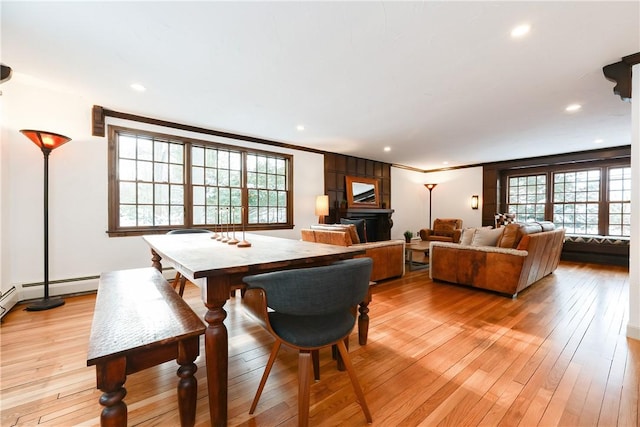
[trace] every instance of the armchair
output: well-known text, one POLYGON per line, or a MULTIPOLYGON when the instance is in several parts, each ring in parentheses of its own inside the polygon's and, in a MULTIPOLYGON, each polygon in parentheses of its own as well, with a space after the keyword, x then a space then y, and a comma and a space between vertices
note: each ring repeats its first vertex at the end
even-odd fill
POLYGON ((445 219, 435 218, 432 229, 425 228, 420 230, 419 233, 421 240, 426 241, 434 241, 458 243, 462 233, 462 219, 453 219, 449 218, 445 219))

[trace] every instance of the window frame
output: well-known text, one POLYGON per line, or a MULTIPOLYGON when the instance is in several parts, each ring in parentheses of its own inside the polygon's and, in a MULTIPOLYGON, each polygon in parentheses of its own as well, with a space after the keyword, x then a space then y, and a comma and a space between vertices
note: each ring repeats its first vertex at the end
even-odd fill
POLYGON ((183 228, 203 228, 221 232, 226 225, 222 224, 193 225, 193 193, 191 147, 196 146, 239 152, 241 156, 241 203, 243 207, 241 215, 242 224, 235 225, 248 231, 287 229, 293 229, 293 181, 293 155, 246 147, 242 145, 225 144, 215 141, 204 140, 115 125, 108 125, 108 225, 107 234, 112 237, 134 236, 148 234, 161 234, 171 230, 183 228), (184 225, 141 226, 127 227, 119 225, 120 188, 118 153, 117 143, 119 134, 127 134, 132 136, 166 140, 176 143, 184 144, 183 172, 184 192, 184 225), (285 159, 286 175, 285 179, 286 203, 286 221, 279 223, 264 223, 248 224, 249 215, 246 159, 248 155, 255 155, 285 159))
POLYGON ((556 173, 570 173, 597 169, 600 173, 600 183, 598 207, 598 234, 568 233, 572 235, 602 237, 606 236, 626 238, 630 236, 608 235, 609 227, 610 202, 609 191, 610 169, 630 167, 630 159, 626 158, 599 160, 541 166, 523 167, 502 170, 499 179, 500 187, 498 208, 506 209, 509 204, 509 178, 535 176, 546 174, 546 187, 545 220, 553 222, 554 212, 554 177, 556 173))

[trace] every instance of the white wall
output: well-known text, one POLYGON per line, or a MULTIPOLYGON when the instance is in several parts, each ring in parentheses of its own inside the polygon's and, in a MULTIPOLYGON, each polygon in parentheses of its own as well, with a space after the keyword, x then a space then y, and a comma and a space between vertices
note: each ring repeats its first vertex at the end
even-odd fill
MULTIPOLYGON (((108 237, 105 232, 107 228, 107 138, 91 137, 91 109, 93 104, 100 104, 99 100, 86 99, 81 95, 65 88, 52 87, 42 82, 14 73, 13 79, 2 84, 2 105, 3 109, 0 172, 2 179, 0 203, 1 267, 0 284, 3 291, 15 285, 19 290, 19 299, 42 297, 42 286, 21 289, 22 284, 43 281, 43 155, 37 147, 18 131, 22 129, 48 130, 68 136, 73 140, 51 153, 49 161, 49 197, 50 281, 65 280, 97 275, 108 270, 150 266, 150 252, 141 237, 108 237)), ((297 229, 275 231, 268 234, 299 239, 299 228, 317 222, 314 212, 315 196, 324 192, 324 168, 322 155, 241 142, 241 146, 255 146, 270 151, 294 154, 294 219, 297 229)), ((53 284, 50 289, 52 295, 96 288, 95 280, 70 284, 53 284)), ((177 134, 179 132, 151 126, 143 126, 154 131, 177 134)), ((196 134, 196 138, 222 140, 196 134)), ((114 120, 107 123, 132 124, 114 120)), ((104 106, 117 110, 117 106, 104 106)))
POLYGON ((430 173, 424 173, 391 167, 391 206, 395 211, 393 215, 394 225, 392 229, 392 238, 403 238, 403 231, 408 230, 415 232, 422 228, 427 228, 429 221, 429 192, 423 185, 429 183, 435 183, 439 184, 432 190, 432 199, 431 203, 433 211, 431 217, 432 222, 437 218, 462 218, 464 227, 477 227, 482 225, 482 187, 483 169, 479 167, 430 173), (471 209, 471 195, 480 195, 480 208, 476 210, 471 209))
POLYGON ((640 340, 640 208, 639 210, 640 202, 640 64, 633 67, 632 76, 632 132, 631 153, 632 189, 636 189, 632 193, 630 259, 629 296, 629 318, 627 328, 627 336, 640 340))

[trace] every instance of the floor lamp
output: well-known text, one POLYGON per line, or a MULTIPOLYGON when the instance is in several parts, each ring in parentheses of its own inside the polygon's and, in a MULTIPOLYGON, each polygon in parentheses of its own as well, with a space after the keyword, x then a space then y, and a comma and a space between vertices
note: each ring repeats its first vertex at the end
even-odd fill
POLYGON ((41 150, 44 156, 44 298, 36 301, 26 307, 26 311, 42 311, 60 306, 65 303, 63 299, 59 298, 49 298, 49 268, 48 257, 49 253, 48 234, 48 158, 51 151, 69 141, 68 137, 49 132, 33 130, 21 130, 19 131, 37 145, 41 150))
POLYGON ((432 190, 438 185, 436 184, 424 184, 425 186, 429 191, 429 227, 432 227, 432 190))

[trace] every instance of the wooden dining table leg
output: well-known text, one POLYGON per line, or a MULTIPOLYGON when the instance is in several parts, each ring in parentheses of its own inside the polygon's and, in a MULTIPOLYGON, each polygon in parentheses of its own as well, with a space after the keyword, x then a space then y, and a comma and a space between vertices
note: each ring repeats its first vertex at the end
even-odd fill
POLYGON ((211 426, 227 426, 227 397, 228 375, 228 335, 226 327, 223 323, 227 315, 224 306, 230 294, 230 281, 228 276, 222 275, 207 278, 207 285, 201 288, 203 302, 208 310, 204 317, 207 327, 205 333, 205 352, 211 426))
MULTIPOLYGON (((227 397, 228 375, 228 335, 227 330, 223 322, 227 315, 224 306, 230 295, 230 281, 228 276, 222 275, 207 278, 207 285, 201 288, 202 299, 207 309, 204 318, 207 325, 205 332, 205 354, 211 425, 217 427, 227 426, 227 397)), ((152 266, 162 272, 161 256, 152 249, 152 266)))
POLYGON ((360 302, 358 310, 359 312, 358 321, 358 329, 359 345, 366 345, 368 337, 369 322, 369 318, 368 314, 369 310, 368 306, 372 300, 371 291, 370 287, 364 301, 360 302))

